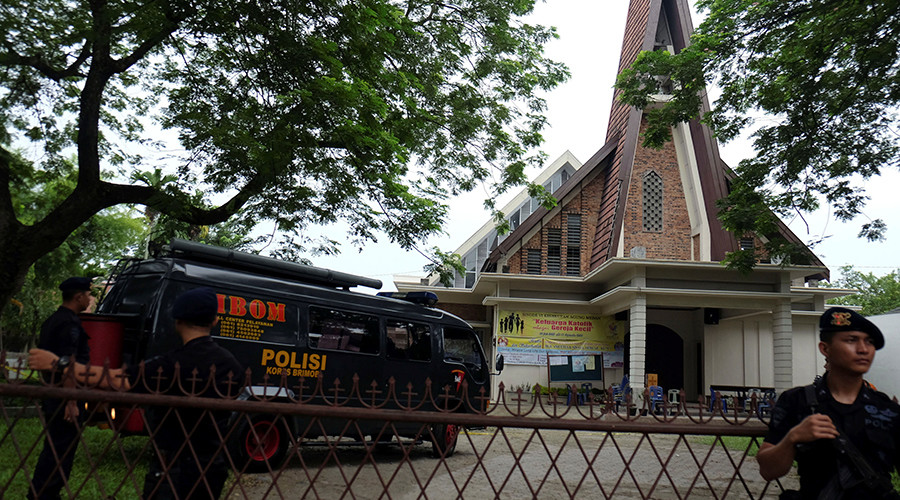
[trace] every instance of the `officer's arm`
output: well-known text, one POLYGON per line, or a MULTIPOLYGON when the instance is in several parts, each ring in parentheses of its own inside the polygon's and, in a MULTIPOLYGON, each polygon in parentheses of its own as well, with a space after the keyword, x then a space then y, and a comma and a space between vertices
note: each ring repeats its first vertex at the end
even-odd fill
POLYGON ((786 474, 791 468, 796 456, 795 445, 821 439, 835 438, 839 435, 837 430, 828 416, 821 414, 814 414, 809 416, 792 428, 778 444, 764 442, 761 446, 757 456, 761 476, 768 481, 776 479, 786 474))
MULTIPOLYGON (((88 384, 97 384, 97 387, 104 388, 122 389, 127 390, 131 388, 127 377, 123 376, 124 370, 120 369, 106 369, 106 376, 104 376, 104 367, 73 362, 66 370, 65 377, 70 380, 69 374, 71 373, 76 381, 88 384)), ((38 370, 51 370, 55 368, 59 360, 59 356, 50 351, 39 349, 30 349, 29 354, 29 367, 38 370)))

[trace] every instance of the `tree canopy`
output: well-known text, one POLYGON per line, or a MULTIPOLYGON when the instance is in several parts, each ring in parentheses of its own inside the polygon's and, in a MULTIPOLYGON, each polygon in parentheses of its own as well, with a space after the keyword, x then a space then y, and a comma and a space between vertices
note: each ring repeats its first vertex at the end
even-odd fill
MULTIPOLYGON (((650 125, 644 139, 646 145, 657 146, 669 139, 671 125, 700 117, 720 139, 728 141, 751 127, 756 156, 742 161, 736 168, 741 180, 731 188, 733 193, 719 203, 724 227, 739 234, 754 233, 765 234, 771 230, 770 207, 778 213, 815 211, 823 202, 830 205, 836 218, 847 221, 859 215, 866 203, 865 182, 886 170, 900 166, 900 135, 897 111, 900 100, 900 0, 851 1, 833 0, 699 0, 695 6, 708 14, 691 38, 691 45, 675 55, 664 51, 640 53, 636 63, 620 75, 616 86, 623 90, 622 101, 645 109, 650 125), (670 78, 673 98, 659 106, 649 107, 652 94, 659 94, 661 84, 670 78), (713 82, 722 90, 711 109, 704 109, 705 89, 713 82), (766 118, 755 122, 750 115, 762 113, 766 118)), ((884 239, 885 224, 878 218, 863 223, 859 235, 874 241, 884 239)), ((765 249, 770 253, 789 253, 782 241, 765 249)))
POLYGON ((438 2, 411 0, 218 1, 202 0, 9 0, 0 5, 0 283, 0 299, 5 303, 21 285, 29 267, 100 210, 121 204, 144 205, 161 214, 198 226, 221 222, 236 214, 245 224, 272 219, 280 230, 307 238, 310 225, 349 220, 355 243, 375 239, 381 232, 406 249, 441 230, 446 197, 486 182, 495 193, 525 181, 524 167, 542 162, 542 155, 530 153, 540 142, 545 103, 538 93, 566 79, 567 69, 543 56, 543 45, 555 35, 552 29, 526 24, 520 18, 532 11, 534 0, 465 0, 438 2), (74 152, 77 158, 77 185, 41 219, 24 220, 13 210, 10 187, 17 182, 10 145, 29 140, 41 146, 39 169, 47 175, 59 175, 61 160, 74 152), (178 146, 163 138, 177 136, 178 146))
POLYGON ((852 305, 861 306, 861 315, 879 315, 900 308, 900 270, 896 270, 883 276, 877 276, 872 273, 863 273, 850 266, 842 266, 841 271, 841 278, 833 283, 836 287, 858 290, 856 294, 850 295, 829 300, 830 305, 852 305))

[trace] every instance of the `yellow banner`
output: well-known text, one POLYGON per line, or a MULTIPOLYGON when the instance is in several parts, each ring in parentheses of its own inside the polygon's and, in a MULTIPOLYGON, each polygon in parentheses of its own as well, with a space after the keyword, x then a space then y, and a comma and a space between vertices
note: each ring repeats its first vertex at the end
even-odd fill
POLYGON ((611 316, 601 316, 582 314, 574 314, 501 310, 498 323, 495 328, 499 346, 510 348, 541 349, 549 351, 568 351, 589 353, 614 351, 617 343, 624 343, 625 329, 625 321, 617 321, 611 316))
POLYGON ((592 352, 614 351, 616 342, 610 343, 595 341, 563 341, 548 339, 543 340, 543 348, 549 351, 576 351, 592 352))
POLYGON ((541 349, 543 346, 543 342, 541 338, 513 337, 506 337, 502 336, 498 338, 498 345, 503 347, 518 348, 522 348, 541 349))

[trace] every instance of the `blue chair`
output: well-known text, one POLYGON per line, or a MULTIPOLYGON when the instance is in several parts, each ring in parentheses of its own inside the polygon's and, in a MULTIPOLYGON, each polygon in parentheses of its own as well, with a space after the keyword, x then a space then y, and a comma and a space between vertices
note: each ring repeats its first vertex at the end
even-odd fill
POLYGON ((589 399, 592 392, 592 383, 581 383, 581 390, 579 394, 579 404, 586 404, 589 399))
POLYGON ((774 390, 766 390, 761 396, 758 400, 757 415, 761 416, 763 415, 767 415, 771 412, 772 406, 776 398, 776 394, 774 390))
POLYGON ((579 395, 577 394, 576 387, 574 384, 566 386, 567 390, 567 397, 566 406, 571 406, 574 402, 575 406, 579 404, 579 395))
POLYGON ((629 380, 627 375, 625 375, 622 380, 621 384, 617 385, 613 384, 613 395, 616 406, 617 412, 620 405, 626 404, 628 395, 630 394, 632 390, 629 384, 629 380))
POLYGON ((585 405, 592 389, 592 383, 582 383, 580 391, 577 390, 575 385, 567 386, 568 389, 567 406, 574 404, 579 405, 585 405))
POLYGON ((650 410, 655 414, 664 405, 663 389, 659 386, 654 385, 648 388, 649 394, 649 398, 650 410))
MULTIPOLYGON (((709 412, 713 412, 715 408, 717 399, 716 396, 716 391, 710 388, 710 401, 709 412)), ((723 396, 721 399, 722 409, 723 413, 728 411, 727 405, 727 401, 723 396)))

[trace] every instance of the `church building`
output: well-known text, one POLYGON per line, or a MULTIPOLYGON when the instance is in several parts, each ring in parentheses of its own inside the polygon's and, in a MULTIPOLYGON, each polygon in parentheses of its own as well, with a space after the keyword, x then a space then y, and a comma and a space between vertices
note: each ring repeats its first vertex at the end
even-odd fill
MULTIPOLYGON (((728 252, 762 244, 766 235, 738 238, 723 229, 717 217, 716 201, 725 196, 735 175, 719 158, 717 142, 708 128, 695 120, 672 128, 672 141, 657 151, 641 145, 641 134, 646 124, 642 111, 619 103, 615 93, 604 144, 584 164, 567 151, 534 180, 552 192, 559 204, 548 211, 522 191, 504 210, 512 231, 499 236, 489 220, 458 249, 467 270, 447 289, 435 277, 415 282, 394 282, 399 291, 430 291, 439 295, 438 307, 462 317, 478 330, 491 360, 503 353, 506 366, 498 378, 508 386, 591 382, 595 388, 620 382, 626 375, 637 394, 650 382, 667 390, 684 388, 690 400, 709 392, 710 385, 774 388, 777 392, 812 381, 825 362, 817 352, 817 321, 828 299, 848 292, 817 286, 830 272, 811 251, 806 265, 784 265, 776 259, 760 262, 749 275, 727 269, 721 262, 728 252)), ((668 50, 676 53, 687 45, 692 28, 688 0, 631 0, 618 71, 630 66, 642 50, 668 50)), ((786 239, 803 244, 787 227, 778 228, 786 239)))

